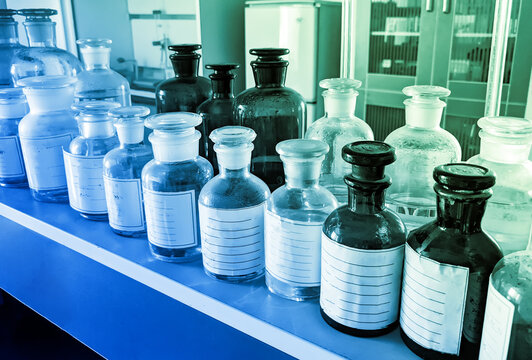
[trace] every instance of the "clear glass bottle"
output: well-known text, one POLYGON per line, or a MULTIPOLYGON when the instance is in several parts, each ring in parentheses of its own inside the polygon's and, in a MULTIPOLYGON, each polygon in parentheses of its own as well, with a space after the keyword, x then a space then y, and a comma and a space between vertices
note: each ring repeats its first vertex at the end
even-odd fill
POLYGON ((434 86, 419 85, 403 88, 403 94, 413 97, 404 101, 406 116, 406 125, 390 133, 384 141, 395 148, 397 161, 386 169, 393 180, 392 184, 387 193, 387 206, 399 214, 407 227, 410 231, 431 221, 436 217, 436 210, 433 195, 433 187, 432 172, 434 167, 446 163, 461 161, 461 149, 459 143, 453 135, 440 127, 441 116, 446 103, 439 99, 450 95, 450 91, 445 88, 434 86))
POLYGON ((146 107, 140 106, 112 108, 109 112, 109 116, 114 119, 114 123, 120 143, 119 147, 110 151, 105 155, 103 163, 103 174, 109 221, 112 230, 119 235, 131 237, 137 237, 145 235, 146 229, 142 192, 141 177, 142 170, 146 163, 153 159, 152 147, 144 144, 144 119, 151 111, 146 107))
POLYGON ((147 228, 147 233, 151 252, 158 259, 171 262, 180 262, 194 260, 201 255, 199 217, 197 206, 198 197, 202 188, 213 177, 213 169, 209 162, 198 155, 198 144, 201 134, 194 128, 201 124, 201 116, 193 113, 174 112, 170 113, 153 115, 147 118, 144 125, 154 131, 148 138, 153 145, 154 159, 147 163, 142 171, 142 182, 147 228))
POLYGON ((209 79, 198 75, 199 60, 202 56, 196 52, 201 49, 201 45, 197 44, 183 44, 179 45, 170 45, 168 49, 176 52, 170 55, 170 57, 176 77, 165 80, 157 85, 155 92, 157 113, 176 112, 197 112, 197 107, 206 100, 210 98, 212 94, 211 85, 209 79))
POLYGON ((240 282, 254 279, 264 274, 264 212, 270 192, 266 184, 257 177, 251 174, 249 170, 253 145, 253 141, 256 137, 256 133, 248 128, 236 126, 226 126, 214 130, 210 136, 217 154, 221 173, 209 181, 203 188, 199 196, 199 208, 203 263, 205 271, 211 277, 222 280, 233 282, 240 282))
POLYGON ((26 78, 19 81, 18 85, 23 87, 23 91, 26 96, 30 111, 19 123, 19 136, 30 190, 35 200, 47 202, 68 202, 68 194, 62 149, 67 149, 72 139, 78 135, 78 127, 71 108, 74 97, 74 88, 75 78, 60 76, 39 76, 26 78))
POLYGON ((481 129, 479 136, 481 137, 480 154, 469 159, 468 163, 484 166, 495 172, 497 176, 497 182, 493 188, 493 196, 488 203, 482 226, 487 233, 494 237, 505 254, 525 249, 532 230, 532 161, 528 160, 532 144, 532 120, 508 117, 483 117, 477 122, 481 129))
POLYGON ((18 31, 18 23, 14 20, 13 16, 17 14, 17 10, 7 9, 0 9, 0 87, 8 86, 12 87, 15 83, 10 71, 15 52, 23 47, 19 44, 18 31))
POLYGON ((111 109, 121 106, 118 102, 92 101, 88 102, 75 103, 72 108, 79 113, 76 117, 81 135, 73 139, 68 147, 63 150, 70 206, 75 210, 79 212, 81 216, 90 220, 103 221, 107 220, 107 208, 103 177, 103 158, 111 150, 117 147, 119 143, 113 127, 112 120, 108 113, 111 109))
POLYGON ((24 187, 28 185, 23 157, 18 134, 18 128, 20 121, 28 112, 28 108, 25 96, 21 88, 5 87, 7 88, 0 88, 0 186, 9 187, 24 187))
POLYGON ((301 301, 318 297, 320 292, 320 265, 321 235, 323 223, 327 217, 337 206, 336 197, 326 189, 319 185, 320 168, 325 156, 329 149, 328 145, 320 141, 314 140, 295 139, 282 141, 275 147, 283 162, 286 179, 286 184, 273 192, 267 203, 267 208, 265 216, 265 229, 266 285, 271 292, 285 298, 297 301, 301 301))
POLYGON ((389 332, 397 326, 401 284, 401 274, 404 258, 404 248, 407 230, 399 216, 385 207, 385 193, 391 182, 389 177, 385 175, 385 167, 395 161, 394 149, 386 143, 374 141, 360 141, 345 145, 342 151, 342 158, 352 166, 352 172, 344 178, 348 188, 348 204, 340 207, 330 214, 323 226, 320 306, 321 314, 328 324, 338 330, 351 335, 368 337, 381 335, 389 332))
POLYGON ((437 219, 409 233, 405 250, 405 262, 400 314, 401 336, 406 345, 420 357, 428 359, 462 359, 466 360, 478 358, 490 274, 498 261, 502 258, 502 252, 493 239, 482 231, 481 222, 486 208, 486 204, 492 193, 491 188, 495 183, 495 175, 485 167, 461 163, 440 165, 434 169, 434 173, 437 208, 437 219))
POLYGON ((305 138, 323 141, 329 145, 330 150, 327 154, 322 165, 320 184, 325 187, 334 194, 340 204, 347 204, 348 192, 344 182, 344 176, 350 173, 351 166, 342 159, 342 150, 345 145, 360 140, 374 140, 373 132, 368 124, 354 115, 358 93, 356 90, 361 86, 361 82, 357 80, 344 78, 334 78, 320 81, 319 85, 326 90, 322 93, 324 100, 325 116, 314 122, 305 134, 305 138))
POLYGON ((245 90, 236 97, 234 105, 234 115, 239 125, 251 128, 258 134, 252 159, 251 172, 266 182, 272 191, 284 184, 283 164, 274 149, 280 141, 291 139, 302 138, 306 125, 306 105, 301 95, 294 90, 285 87, 285 83, 288 61, 281 57, 289 53, 289 49, 251 49, 250 54, 258 56, 257 60, 251 61, 256 87, 245 90))
POLYGON ((78 81, 76 84, 75 97, 76 101, 90 101, 94 100, 118 102, 122 106, 131 106, 130 87, 128 81, 121 75, 110 68, 111 40, 107 39, 81 39, 77 41, 83 59, 84 71, 78 74, 78 81))
POLYGON ((20 49, 14 56, 11 72, 15 81, 28 77, 51 75, 74 77, 82 71, 82 67, 78 58, 69 52, 56 47, 56 34, 55 27, 56 23, 51 21, 50 16, 57 14, 57 11, 52 9, 23 9, 16 12, 20 15, 26 17, 24 24, 28 41, 29 47, 20 49))
POLYGON ((212 83, 212 97, 199 105, 197 112, 201 115, 203 119, 201 128, 202 138, 200 142, 200 156, 206 157, 213 166, 215 173, 218 173, 218 166, 213 148, 213 142, 209 140, 209 134, 214 130, 224 126, 237 125, 233 115, 233 107, 234 101, 233 86, 235 75, 232 71, 240 67, 238 64, 215 64, 213 65, 206 65, 206 68, 214 70, 213 74, 209 75, 212 83))
POLYGON ((490 277, 488 295, 481 344, 479 360, 497 359, 518 360, 529 360, 532 353, 532 252, 529 250, 516 252, 506 256, 497 263, 490 277))

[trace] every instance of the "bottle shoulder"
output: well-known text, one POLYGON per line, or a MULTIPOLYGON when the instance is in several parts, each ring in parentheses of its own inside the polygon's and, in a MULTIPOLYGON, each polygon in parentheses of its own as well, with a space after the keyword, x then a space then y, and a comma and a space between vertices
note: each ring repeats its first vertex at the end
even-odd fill
POLYGON ((211 85, 210 80, 204 77, 200 76, 193 77, 174 77, 161 81, 156 87, 156 92, 160 91, 171 90, 182 88, 195 89, 193 88, 205 90, 206 89, 211 90, 211 85))
POLYGON ((197 111, 200 114, 215 115, 219 115, 228 114, 232 116, 232 111, 234 102, 234 98, 224 99, 214 99, 210 98, 212 99, 208 99, 199 105, 197 111))
POLYGON ((245 177, 225 177, 218 175, 210 180, 204 187, 200 193, 199 202, 207 207, 218 208, 232 209, 253 206, 263 203, 269 198, 270 194, 269 189, 265 183, 253 174, 245 177))
POLYGON ((12 71, 17 79, 29 76, 56 75, 77 76, 83 69, 80 61, 76 56, 65 50, 54 47, 28 47, 17 50, 13 58, 12 71))
POLYGON ((37 137, 58 134, 56 135, 67 133, 78 134, 78 125, 76 120, 75 120, 73 112, 69 110, 61 110, 44 113, 38 113, 30 112, 23 117, 19 124, 19 135, 28 137, 37 136, 37 137))
POLYGON ((274 191, 268 201, 268 210, 276 215, 293 220, 303 221, 307 222, 310 221, 323 222, 327 217, 338 205, 337 201, 333 194, 328 190, 321 186, 303 189, 299 188, 289 188, 285 185, 274 191))
POLYGON ((179 191, 188 188, 198 191, 213 177, 213 169, 211 164, 204 158, 199 156, 191 160, 173 163, 161 162, 155 159, 150 160, 144 167, 142 171, 142 179, 144 186, 148 189, 155 191, 179 191))
POLYGON ((104 87, 108 88, 117 86, 121 86, 125 88, 129 89, 129 83, 126 78, 121 75, 115 71, 110 69, 96 69, 94 70, 84 70, 77 75, 76 91, 80 88, 95 87, 104 87))
POLYGON ((82 136, 78 136, 72 140, 69 146, 69 152, 74 155, 91 156, 102 156, 107 154, 111 150, 119 145, 118 137, 114 136, 106 138, 86 138, 82 136))
POLYGON ((313 122, 306 133, 305 138, 321 140, 339 137, 345 137, 355 139, 351 141, 356 141, 356 139, 362 139, 373 140, 374 136, 371 127, 363 121, 353 116, 353 117, 344 119, 323 117, 313 122))
POLYGON ((243 105, 260 104, 269 103, 273 101, 283 103, 304 104, 305 102, 302 96, 294 90, 286 87, 266 88, 260 88, 252 87, 254 88, 249 88, 240 93, 235 99, 235 105, 239 106, 243 105))
MULTIPOLYGON (((493 287, 501 294, 515 305, 520 305, 527 300, 532 292, 532 254, 528 251, 520 251, 506 256, 500 261, 497 264, 491 275, 493 287)), ((532 324, 531 314, 529 309, 518 308, 518 312, 528 311, 528 323, 532 324)))
POLYGON ((421 149, 427 151, 438 151, 442 149, 449 149, 455 151, 460 151, 460 146, 457 139, 449 132, 441 128, 430 129, 426 129, 404 126, 395 130, 388 135, 384 141, 399 150, 404 149, 421 149))

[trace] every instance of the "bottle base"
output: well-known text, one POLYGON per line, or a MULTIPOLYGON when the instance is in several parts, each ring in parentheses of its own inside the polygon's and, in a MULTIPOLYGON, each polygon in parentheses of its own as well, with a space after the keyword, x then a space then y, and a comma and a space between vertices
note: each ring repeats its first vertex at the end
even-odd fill
POLYGON ((66 187, 62 189, 50 190, 38 190, 30 189, 33 198, 37 201, 43 202, 58 203, 69 203, 68 190, 66 187))
POLYGON ((459 356, 451 354, 442 353, 438 351, 427 349, 421 346, 414 341, 410 339, 402 329, 400 329, 400 334, 403 341, 408 348, 415 354, 424 359, 431 360, 436 360, 443 359, 441 360, 459 359, 459 356))
POLYGON ((136 238, 145 237, 146 235, 146 230, 138 231, 128 231, 120 230, 116 229, 111 226, 112 231, 117 234, 124 237, 136 238))
POLYGON ((205 273, 210 277, 216 280, 233 283, 239 283, 250 282, 259 278, 263 276, 264 274, 264 270, 259 271, 249 274, 236 276, 222 275, 213 273, 204 268, 205 273))
POLYGON ((80 216, 81 216, 86 219, 94 221, 107 221, 108 219, 108 215, 106 214, 95 214, 81 213, 80 211, 80 216))
POLYGON ((382 329, 374 330, 365 330, 353 328, 344 325, 337 322, 328 316, 324 311, 320 305, 320 313, 322 317, 330 326, 339 331, 353 336, 360 337, 375 337, 383 335, 388 333, 395 329, 398 325, 399 321, 398 320, 382 329))
POLYGON ((313 286, 307 287, 290 285, 277 279, 270 274, 266 269, 265 277, 265 281, 266 285, 271 293, 290 300, 297 301, 305 301, 314 299, 319 297, 320 291, 320 286, 313 286))
POLYGON ((176 263, 183 262, 190 262, 195 260, 201 257, 201 247, 196 247, 184 249, 178 249, 166 248, 162 247, 149 243, 149 247, 151 252, 153 256, 159 260, 176 263))
POLYGON ((25 177, 21 179, 10 179, 0 178, 0 185, 1 187, 12 188, 21 188, 28 187, 28 183, 25 177))

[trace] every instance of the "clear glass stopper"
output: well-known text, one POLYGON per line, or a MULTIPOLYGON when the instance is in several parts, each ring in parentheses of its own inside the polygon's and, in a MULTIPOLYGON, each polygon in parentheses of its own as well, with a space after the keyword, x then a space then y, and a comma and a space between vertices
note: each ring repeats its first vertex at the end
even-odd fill
POLYGON ((357 94, 359 93, 355 90, 361 87, 362 82, 358 80, 345 78, 332 78, 328 79, 324 79, 319 82, 319 86, 322 88, 327 89, 327 93, 334 94, 357 94))

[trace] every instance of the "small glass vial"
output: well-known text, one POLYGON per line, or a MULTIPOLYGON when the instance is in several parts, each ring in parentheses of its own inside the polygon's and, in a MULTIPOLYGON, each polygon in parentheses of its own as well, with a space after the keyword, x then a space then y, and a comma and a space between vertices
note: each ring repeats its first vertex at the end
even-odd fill
POLYGON ((209 134, 214 130, 224 126, 237 125, 233 115, 233 106, 234 102, 233 85, 236 75, 231 72, 240 67, 238 64, 215 64, 213 65, 206 65, 206 68, 214 70, 214 73, 209 76, 211 80, 213 93, 211 98, 199 105, 197 112, 201 115, 203 119, 201 128, 202 138, 200 142, 200 156, 206 157, 213 166, 215 173, 218 173, 218 164, 215 158, 215 153, 213 149, 213 142, 209 140, 209 134))
POLYGON ((482 231, 481 222, 486 208, 486 204, 492 193, 491 188, 495 183, 495 175, 485 167, 461 163, 440 165, 434 169, 435 189, 437 196, 437 219, 409 233, 405 250, 405 260, 400 315, 401 336, 406 345, 420 357, 428 359, 477 359, 479 354, 481 335, 488 288, 489 277, 496 264, 502 257, 502 252, 493 239, 482 231))
POLYGON ((201 191, 199 198, 199 207, 203 263, 205 271, 208 275, 216 279, 234 282, 241 282, 254 279, 263 275, 264 271, 264 212, 270 192, 266 184, 257 177, 249 172, 253 142, 256 136, 255 132, 248 128, 236 126, 226 126, 213 131, 210 136, 217 154, 220 170, 220 174, 208 182, 201 191))
POLYGON ((407 230, 399 216, 385 207, 385 192, 392 181, 385 174, 385 167, 395 161, 394 149, 386 143, 374 141, 359 141, 344 146, 342 153, 343 159, 352 166, 352 172, 344 178, 349 190, 348 204, 340 207, 330 214, 323 227, 321 279, 320 312, 328 324, 338 330, 351 335, 367 337, 381 335, 389 332, 397 326, 405 242, 407 230))
POLYGON ((393 180, 392 184, 387 193, 387 206, 399 214, 407 227, 410 231, 431 221, 436 217, 436 210, 434 201, 432 172, 435 167, 442 164, 459 161, 461 157, 461 149, 459 143, 453 135, 440 127, 441 116, 446 103, 439 99, 451 95, 448 89, 436 86, 417 85, 404 88, 402 93, 413 98, 404 101, 406 116, 406 125, 389 134, 384 141, 394 147, 397 157, 397 161, 387 169, 388 173, 393 180))
POLYGON ((75 78, 60 76, 40 76, 21 79, 18 83, 22 87, 27 99, 30 111, 19 123, 19 135, 29 186, 35 200, 47 202, 68 202, 68 194, 62 149, 67 149, 72 139, 78 135, 78 127, 71 108, 74 97, 74 88, 75 78))
POLYGON ((171 262, 181 262, 194 260, 201 255, 199 217, 197 203, 200 192, 203 187, 213 176, 213 169, 209 162, 198 155, 198 144, 201 134, 194 128, 201 124, 201 116, 193 113, 183 113, 176 112, 171 113, 152 115, 146 119, 145 126, 154 132, 148 137, 153 146, 154 159, 146 164, 142 172, 142 182, 147 228, 147 233, 151 252, 158 259, 171 262))
POLYGON ((323 141, 329 145, 330 150, 327 154, 322 165, 320 184, 333 193, 340 204, 347 204, 348 191, 344 181, 344 176, 350 173, 351 166, 342 159, 342 150, 345 145, 360 140, 373 140, 373 133, 368 124, 354 115, 357 97, 359 93, 355 90, 361 86, 361 82, 357 80, 344 78, 334 78, 320 81, 319 86, 326 89, 322 94, 324 98, 325 116, 314 122, 305 134, 305 138, 323 141))
POLYGON ((103 175, 109 220, 109 224, 113 231, 121 236, 136 237, 143 236, 146 232, 146 228, 142 193, 141 176, 142 170, 146 163, 153 159, 152 147, 144 144, 144 119, 151 111, 145 106, 131 106, 109 109, 109 116, 114 119, 114 123, 120 143, 119 147, 110 151, 105 155, 103 163, 103 175))
POLYGON ((117 102, 94 101, 90 102, 75 103, 72 108, 78 112, 77 119, 81 135, 71 141, 69 147, 63 150, 70 206, 75 210, 79 212, 81 216, 90 220, 103 221, 107 220, 107 207, 105 195, 103 176, 103 159, 108 152, 118 146, 118 142, 111 119, 108 114, 109 110, 121 106, 117 102))
POLYGON ((481 129, 479 136, 481 137, 480 154, 469 159, 468 163, 484 166, 495 172, 497 176, 497 182, 493 188, 493 196, 488 203, 482 226, 485 231, 496 239, 504 254, 525 249, 532 230, 532 163, 529 159, 532 142, 532 120, 509 117, 484 117, 477 122, 481 129))
POLYGON ((111 40, 107 39, 81 39, 77 41, 83 59, 84 71, 77 75, 78 81, 76 84, 75 97, 76 101, 92 101, 96 100, 117 102, 122 106, 131 106, 130 87, 128 81, 121 75, 110 68, 111 40))
POLYGON ((490 277, 479 360, 497 359, 518 360, 528 360, 532 354, 532 251, 516 252, 506 256, 497 263, 490 277))
POLYGON ((18 23, 15 21, 13 16, 17 14, 17 10, 7 9, 0 9, 0 87, 8 86, 11 87, 15 85, 12 74, 10 72, 13 59, 16 52, 23 47, 19 44, 18 31, 18 23))
POLYGON ((320 265, 321 235, 323 223, 327 217, 337 206, 336 198, 326 189, 319 185, 319 178, 322 161, 329 150, 328 145, 320 141, 312 140, 296 139, 283 141, 276 146, 276 150, 279 154, 284 166, 286 178, 286 184, 273 192, 267 203, 267 210, 265 216, 265 230, 266 284, 271 292, 285 298, 297 301, 302 301, 318 297, 320 292, 320 265))
POLYGON ((24 187, 28 185, 23 157, 18 134, 18 127, 21 119, 25 116, 28 111, 26 99, 21 88, 17 88, 0 88, 0 186, 9 187, 24 187))

